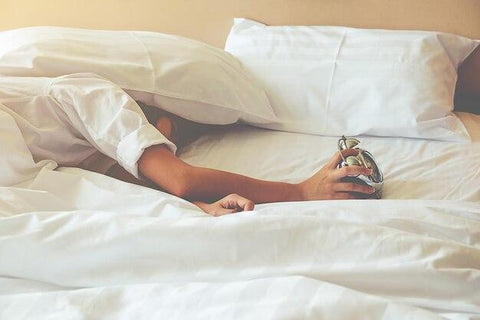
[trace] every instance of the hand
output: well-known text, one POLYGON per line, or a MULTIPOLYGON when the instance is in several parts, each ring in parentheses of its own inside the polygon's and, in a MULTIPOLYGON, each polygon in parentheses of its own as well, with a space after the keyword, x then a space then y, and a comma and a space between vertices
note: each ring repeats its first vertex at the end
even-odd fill
MULTIPOLYGON (((329 161, 326 165, 310 178, 298 184, 303 200, 310 200, 351 199, 364 198, 363 194, 371 195, 376 190, 372 187, 351 182, 342 181, 342 178, 362 175, 369 175, 373 172, 371 170, 362 166, 348 166, 337 169, 338 165, 342 159, 338 151, 329 161)), ((341 151, 344 157, 359 154, 359 149, 348 149, 341 151)))
POLYGON ((236 194, 231 194, 215 202, 210 204, 202 202, 194 202, 194 204, 201 208, 204 212, 213 216, 219 216, 238 212, 245 211, 249 211, 253 210, 254 206, 253 202, 243 197, 236 194))

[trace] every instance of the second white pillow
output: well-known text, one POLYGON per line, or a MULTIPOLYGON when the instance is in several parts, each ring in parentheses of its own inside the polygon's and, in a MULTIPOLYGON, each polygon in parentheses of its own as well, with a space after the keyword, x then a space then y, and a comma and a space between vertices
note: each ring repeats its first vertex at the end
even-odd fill
POLYGON ((415 31, 373 30, 340 27, 304 26, 269 26, 246 19, 236 19, 224 48, 237 57, 264 86, 276 115, 280 118, 280 123, 261 126, 275 129, 325 135, 360 135, 393 136, 447 140, 457 140, 468 139, 468 135, 461 122, 452 112, 458 65, 473 51, 477 44, 472 40, 454 35, 431 32, 415 31))

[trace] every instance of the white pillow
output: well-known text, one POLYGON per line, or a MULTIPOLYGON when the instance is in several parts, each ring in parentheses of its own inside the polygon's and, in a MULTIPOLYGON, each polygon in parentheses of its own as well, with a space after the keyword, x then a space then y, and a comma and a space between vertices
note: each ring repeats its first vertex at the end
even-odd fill
POLYGON ((247 19, 236 19, 228 37, 225 49, 237 57, 256 77, 264 86, 275 113, 280 119, 280 123, 262 126, 275 129, 325 135, 359 135, 394 136, 448 140, 468 139, 468 134, 461 122, 452 112, 458 65, 472 52, 477 44, 472 40, 450 34, 417 31, 369 30, 340 27, 304 26, 269 26, 247 19))
POLYGON ((106 31, 52 27, 34 27, 0 32, 0 75, 21 76, 38 76, 53 77, 75 73, 93 72, 117 84, 129 93, 133 98, 151 105, 159 106, 168 111, 194 121, 213 124, 227 124, 242 120, 249 123, 268 123, 276 120, 264 91, 234 57, 222 50, 200 42, 176 36, 150 32, 106 31))

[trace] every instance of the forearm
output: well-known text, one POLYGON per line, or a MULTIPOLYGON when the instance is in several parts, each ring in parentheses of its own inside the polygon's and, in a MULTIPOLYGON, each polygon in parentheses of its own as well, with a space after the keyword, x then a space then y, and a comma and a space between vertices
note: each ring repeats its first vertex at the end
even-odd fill
POLYGON ((217 200, 229 194, 235 193, 251 200, 256 203, 303 200, 300 190, 298 185, 288 183, 265 181, 251 178, 241 175, 213 169, 201 168, 189 165, 177 158, 163 146, 155 146, 146 150, 138 162, 139 166, 139 171, 147 178, 164 190, 180 197, 190 200, 195 200, 208 201, 217 200))
POLYGON ((251 200, 255 203, 277 202, 284 201, 296 201, 303 200, 298 185, 288 183, 267 181, 252 178, 241 175, 218 170, 205 168, 191 167, 188 181, 189 189, 185 198, 194 199, 211 200, 220 198, 230 194, 235 193, 251 200))
POLYGON ((138 163, 139 170, 143 176, 147 178, 164 190, 180 197, 193 201, 208 201, 217 200, 229 194, 237 194, 256 203, 311 200, 336 199, 355 199, 360 198, 358 194, 369 195, 376 191, 373 187, 343 180, 347 177, 355 177, 359 175, 372 175, 372 170, 363 166, 349 166, 337 168, 343 157, 359 154, 357 149, 342 150, 342 154, 336 152, 329 162, 325 165, 311 177, 298 184, 293 184, 260 180, 232 173, 211 169, 194 167, 177 158, 167 147, 160 145, 151 147, 145 150, 138 163))

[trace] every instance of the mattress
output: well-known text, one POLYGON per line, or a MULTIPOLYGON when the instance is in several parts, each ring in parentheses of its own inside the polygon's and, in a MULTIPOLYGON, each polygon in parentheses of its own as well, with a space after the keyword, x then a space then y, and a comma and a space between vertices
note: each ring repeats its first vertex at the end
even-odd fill
MULTIPOLYGON (((472 144, 396 138, 360 137, 362 147, 374 155, 385 175, 383 200, 320 201, 260 204, 254 210, 215 218, 207 215, 186 201, 159 191, 126 183, 82 169, 44 167, 33 179, 15 187, 1 187, 0 201, 0 319, 81 319, 88 318, 121 319, 141 318, 190 319, 234 318, 257 319, 405 319, 479 319, 480 310, 480 116, 459 114, 473 139, 472 144)), ((264 179, 297 182, 310 176, 334 154, 338 137, 324 137, 239 126, 204 136, 180 151, 178 156, 192 164, 226 170, 264 179)))

